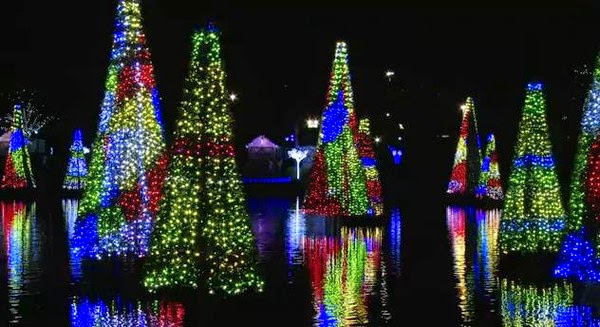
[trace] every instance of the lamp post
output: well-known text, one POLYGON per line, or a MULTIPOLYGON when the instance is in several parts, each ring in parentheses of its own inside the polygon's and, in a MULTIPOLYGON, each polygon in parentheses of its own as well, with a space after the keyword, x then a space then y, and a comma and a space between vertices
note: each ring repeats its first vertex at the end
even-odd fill
POLYGON ((307 157, 309 151, 297 148, 292 149, 288 151, 288 156, 296 161, 296 179, 299 180, 300 178, 300 162, 307 157))

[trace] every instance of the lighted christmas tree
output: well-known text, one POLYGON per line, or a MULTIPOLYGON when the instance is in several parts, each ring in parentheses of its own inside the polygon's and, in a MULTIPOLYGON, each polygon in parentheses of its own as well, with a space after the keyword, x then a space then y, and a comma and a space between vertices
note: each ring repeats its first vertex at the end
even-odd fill
POLYGON ((66 176, 63 185, 63 189, 68 190, 83 190, 85 186, 85 182, 87 173, 87 164, 85 158, 81 129, 78 129, 74 131, 73 142, 70 148, 70 157, 68 162, 66 176))
POLYGON ((0 184, 0 188, 5 189, 24 189, 36 187, 32 171, 30 155, 28 147, 29 141, 23 132, 22 110, 20 105, 15 105, 13 111, 13 117, 8 152, 5 163, 4 175, 0 184))
POLYGON ((600 56, 599 54, 593 76, 593 80, 585 104, 581 122, 581 132, 579 137, 572 178, 569 204, 570 216, 567 226, 570 230, 575 230, 582 226, 582 224, 587 223, 597 229, 600 222, 600 56))
POLYGON ((485 153, 482 164, 479 178, 479 182, 476 191, 476 197, 480 199, 499 200, 503 200, 504 195, 501 183, 497 152, 494 135, 491 132, 488 137, 485 153))
POLYGON ((541 84, 528 84, 522 119, 520 124, 502 216, 500 239, 502 253, 517 252, 529 253, 540 252, 556 252, 564 235, 566 218, 562 203, 558 179, 555 166, 546 118, 546 106, 541 84))
POLYGON ((468 197, 474 194, 477 186, 481 164, 481 153, 474 102, 469 96, 461 107, 462 113, 462 119, 460 127, 460 132, 450 180, 448 186, 447 193, 455 196, 468 197))
POLYGON ((140 0, 120 0, 117 9, 116 27, 106 83, 106 91, 101 110, 98 132, 93 145, 90 172, 80 208, 74 243, 83 254, 99 257, 106 255, 131 253, 140 256, 146 255, 153 219, 157 212, 166 163, 158 97, 150 55, 142 28, 140 0))
POLYGON ((569 205, 570 213, 567 228, 570 233, 563 242, 561 253, 555 272, 556 276, 575 279, 583 281, 600 281, 600 259, 598 255, 600 219, 600 56, 599 54, 594 72, 592 84, 585 103, 581 123, 581 130, 574 164, 569 205))
POLYGON ((244 191, 236 163, 233 142, 233 118, 229 108, 228 92, 225 86, 225 74, 220 52, 220 34, 211 24, 208 29, 197 32, 193 35, 193 48, 189 74, 185 84, 183 100, 180 106, 180 113, 176 124, 175 139, 164 189, 164 198, 161 202, 151 243, 151 248, 146 267, 145 285, 152 291, 162 288, 186 287, 191 288, 206 287, 210 293, 236 294, 251 289, 260 290, 263 283, 256 273, 255 260, 255 241, 250 226, 250 218, 247 212, 244 191))
POLYGON ((369 207, 365 170, 361 163, 356 144, 358 136, 358 123, 354 110, 354 105, 348 61, 347 47, 345 42, 337 42, 336 50, 330 80, 330 84, 326 100, 326 107, 323 113, 317 148, 306 197, 303 204, 304 213, 327 216, 358 216, 367 215, 369 207))
POLYGON ((367 193, 369 201, 369 213, 378 216, 383 215, 383 203, 381 183, 379 177, 377 166, 376 154, 374 148, 373 140, 371 136, 370 127, 370 123, 368 119, 361 119, 359 123, 359 129, 357 145, 360 158, 365 171, 366 177, 367 193))

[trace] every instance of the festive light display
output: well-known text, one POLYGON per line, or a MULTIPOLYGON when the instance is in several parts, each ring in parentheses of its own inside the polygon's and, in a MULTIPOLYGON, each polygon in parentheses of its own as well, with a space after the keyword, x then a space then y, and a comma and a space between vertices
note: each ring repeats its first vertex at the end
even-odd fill
POLYGON ((450 180, 448 186, 447 193, 452 195, 467 196, 474 194, 478 181, 481 164, 481 149, 479 137, 474 103, 472 97, 467 97, 465 104, 461 105, 462 115, 461 127, 450 180))
POLYGON ((357 137, 357 146, 359 155, 363 166, 365 170, 367 191, 369 202, 369 214, 379 216, 383 214, 383 203, 381 183, 379 179, 379 173, 376 165, 377 161, 370 130, 370 123, 368 119, 361 119, 359 123, 359 131, 357 137))
POLYGON ((564 313, 568 313, 573 304, 573 289, 568 283, 560 283, 545 287, 539 287, 531 285, 522 285, 515 281, 510 281, 504 278, 500 280, 501 302, 501 313, 504 326, 572 326, 568 324, 561 324, 559 319, 565 319, 564 313))
POLYGON ((9 144, 8 152, 5 163, 4 174, 0 183, 0 189, 24 189, 36 187, 33 175, 30 156, 28 147, 29 141, 23 132, 22 110, 20 105, 14 105, 12 125, 10 130, 11 134, 9 144))
POLYGON ((502 200, 504 195, 501 183, 499 167, 494 135, 491 132, 488 137, 485 153, 482 164, 478 184, 475 195, 479 199, 502 200))
POLYGON ((131 254, 142 256, 147 254, 152 223, 157 211, 167 162, 164 151, 163 128, 160 121, 160 112, 153 68, 142 27, 140 0, 120 0, 117 9, 116 28, 105 87, 106 91, 101 110, 98 131, 92 149, 92 158, 80 209, 76 230, 84 233, 75 235, 78 254, 100 258, 105 256, 131 254))
POLYGON ((496 209, 490 210, 473 210, 473 208, 466 208, 450 206, 447 210, 447 224, 454 262, 454 273, 456 280, 456 288, 463 325, 477 325, 478 321, 476 306, 487 306, 491 310, 495 309, 497 285, 496 278, 498 271, 499 253, 497 244, 500 220, 500 210, 496 209), (467 240, 468 221, 472 221, 472 214, 475 214, 477 247, 472 246, 467 240))
POLYGON ((517 252, 532 253, 541 251, 546 252, 557 252, 565 230, 566 218, 562 203, 558 179, 556 172, 545 114, 545 102, 541 84, 528 84, 522 119, 519 126, 519 131, 502 215, 500 244, 502 253, 517 252))
POLYGON ((403 154, 401 149, 388 145, 388 150, 389 150, 391 154, 393 159, 394 165, 400 165, 401 161, 402 155, 403 154))
POLYGON ((401 272, 401 249, 402 227, 402 219, 400 209, 396 208, 391 210, 390 219, 389 235, 390 245, 390 252, 392 264, 391 270, 393 275, 399 276, 401 272))
POLYGON ((85 159, 83 142, 82 137, 82 133, 80 129, 74 131, 73 142, 70 148, 70 156, 67 167, 67 171, 63 185, 63 189, 70 190, 83 190, 85 186, 85 181, 87 173, 87 164, 85 159))
POLYGON ((346 42, 337 42, 336 49, 325 107, 321 121, 321 128, 314 162, 310 176, 310 180, 303 206, 304 213, 327 216, 360 216, 368 214, 369 204, 365 171, 361 163, 356 145, 358 130, 358 123, 354 110, 354 105, 348 61, 348 56, 346 42))
POLYGON ((134 302, 122 299, 118 297, 109 301, 75 296, 71 304, 70 313, 71 326, 76 327, 99 326, 126 327, 148 326, 183 327, 185 322, 185 309, 183 305, 177 302, 155 301, 148 303, 143 303, 139 301, 134 302))
POLYGON ((194 33, 191 62, 177 121, 164 193, 152 238, 150 254, 146 264, 145 286, 152 292, 160 288, 186 287, 196 289, 201 281, 211 293, 236 294, 252 289, 258 291, 262 290, 263 282, 256 273, 255 242, 250 226, 250 218, 247 212, 243 187, 236 163, 233 142, 233 118, 229 108, 228 93, 225 86, 225 74, 220 52, 220 34, 214 26, 210 25, 207 29, 194 33))
POLYGON ((299 180, 300 178, 300 162, 307 157, 308 153, 308 150, 304 149, 294 148, 288 151, 288 156, 296 161, 296 179, 299 180))
POLYGON ((572 231, 576 230, 584 224, 590 225, 597 229, 600 224, 600 56, 598 54, 596 66, 594 70, 592 84, 585 103, 581 123, 581 131, 579 137, 570 190, 569 208, 570 210, 569 214, 570 218, 567 224, 568 230, 572 231))
MULTIPOLYGON (((351 324, 365 325, 369 324, 368 305, 373 301, 368 297, 381 280, 385 280, 385 274, 381 259, 382 229, 353 229, 342 227, 340 239, 325 236, 313 237, 305 237, 303 244, 313 290, 313 304, 316 314, 314 318, 316 326, 343 326, 351 324)), ((382 318, 390 315, 385 315, 382 311, 382 318)))
POLYGON ((3 251, 0 252, 6 257, 7 278, 6 283, 8 291, 8 304, 7 311, 9 315, 7 319, 9 325, 16 324, 26 324, 21 313, 26 307, 21 303, 23 299, 23 294, 27 294, 32 291, 28 286, 27 280, 35 280, 41 277, 42 270, 41 269, 42 258, 40 258, 41 244, 39 241, 41 237, 36 220, 36 207, 35 203, 29 204, 25 204, 21 202, 0 202, 0 211, 2 215, 1 220, 3 224, 2 236, 3 242, 3 251))

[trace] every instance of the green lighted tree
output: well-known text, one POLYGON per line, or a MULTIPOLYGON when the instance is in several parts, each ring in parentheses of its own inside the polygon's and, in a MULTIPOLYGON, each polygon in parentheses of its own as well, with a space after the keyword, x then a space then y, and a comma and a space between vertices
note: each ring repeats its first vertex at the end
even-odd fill
POLYGON ((502 215, 501 228, 501 249, 503 253, 514 252, 526 252, 530 253, 539 251, 554 252, 558 250, 565 228, 566 218, 562 203, 560 191, 545 114, 545 102, 541 84, 528 84, 523 115, 519 127, 518 137, 502 215))
POLYGON ((225 74, 220 53, 220 34, 211 24, 207 29, 194 33, 192 54, 189 73, 185 83, 183 100, 180 106, 179 113, 164 192, 151 241, 150 253, 146 266, 145 286, 152 291, 162 288, 184 287, 189 288, 205 287, 212 293, 236 294, 251 289, 260 290, 263 284, 255 270, 255 245, 248 214, 245 207, 245 198, 235 159, 232 128, 233 120, 229 107, 225 85, 225 74))

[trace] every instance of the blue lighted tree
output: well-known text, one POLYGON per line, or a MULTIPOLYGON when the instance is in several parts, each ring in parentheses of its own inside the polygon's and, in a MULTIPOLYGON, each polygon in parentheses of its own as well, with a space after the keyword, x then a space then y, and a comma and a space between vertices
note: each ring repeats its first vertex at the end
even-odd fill
POLYGON ((67 170, 63 185, 63 189, 68 190, 83 190, 85 186, 85 181, 87 173, 87 162, 86 164, 84 149, 82 137, 82 133, 80 129, 76 129, 73 136, 73 142, 70 148, 70 156, 67 167, 67 170))

